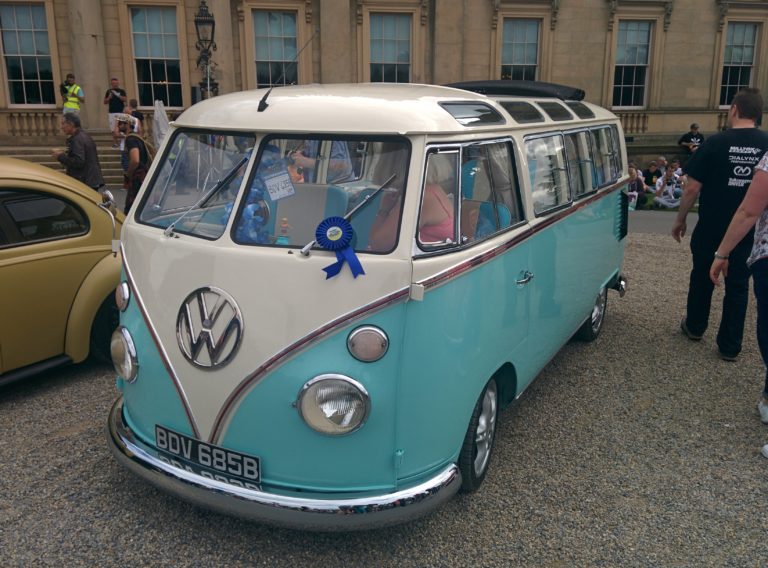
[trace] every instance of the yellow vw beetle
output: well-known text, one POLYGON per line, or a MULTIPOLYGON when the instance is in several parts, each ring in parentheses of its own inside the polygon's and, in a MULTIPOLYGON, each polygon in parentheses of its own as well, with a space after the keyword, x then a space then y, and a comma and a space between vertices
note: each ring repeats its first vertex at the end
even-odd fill
POLYGON ((11 158, 0 158, 0 386, 59 365, 82 361, 92 353, 109 359, 109 336, 119 320, 113 293, 119 282, 121 265, 117 244, 124 216, 115 212, 111 194, 105 191, 104 196, 70 177, 43 166, 11 158))

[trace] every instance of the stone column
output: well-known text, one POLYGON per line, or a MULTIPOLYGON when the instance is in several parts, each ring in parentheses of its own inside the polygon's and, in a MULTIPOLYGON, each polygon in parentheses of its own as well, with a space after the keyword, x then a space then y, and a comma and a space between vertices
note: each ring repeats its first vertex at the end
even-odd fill
POLYGON ((108 129, 107 108, 103 103, 103 94, 109 86, 109 80, 101 5, 100 0, 67 0, 72 62, 77 84, 82 87, 85 97, 85 103, 81 105, 80 117, 86 130, 108 129))
POLYGON ((320 35, 320 42, 313 45, 321 45, 320 62, 320 76, 314 79, 322 83, 346 83, 356 81, 356 75, 353 75, 353 61, 352 56, 356 49, 355 40, 351 33, 352 17, 349 0, 323 0, 322 9, 319 14, 315 13, 312 24, 313 28, 317 26, 315 19, 319 19, 320 35))
MULTIPOLYGON (((206 0, 210 10, 215 19, 215 35, 214 40, 218 49, 212 53, 211 61, 215 63, 214 76, 219 85, 219 94, 235 92, 235 60, 233 36, 233 16, 230 10, 230 0, 206 0)), ((195 13, 200 1, 194 3, 195 13)), ((197 70, 198 75, 202 81, 202 72, 197 70)), ((189 47, 194 50, 194 41, 189 47)))
POLYGON ((432 70, 430 80, 436 84, 444 84, 461 81, 463 77, 465 19, 464 10, 464 0, 441 0, 434 3, 434 10, 433 19, 434 23, 433 40, 434 49, 432 60, 432 70))

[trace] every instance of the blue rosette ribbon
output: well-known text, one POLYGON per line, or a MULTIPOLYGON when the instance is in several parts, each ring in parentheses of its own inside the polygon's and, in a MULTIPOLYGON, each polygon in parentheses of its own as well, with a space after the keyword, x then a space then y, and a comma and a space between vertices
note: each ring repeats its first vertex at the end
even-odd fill
POLYGON ((350 245, 355 232, 348 220, 338 216, 332 216, 322 221, 318 226, 315 235, 316 241, 321 247, 336 252, 337 261, 323 269, 326 273, 326 280, 339 274, 345 262, 348 263, 354 278, 365 273, 362 266, 353 249, 350 245))

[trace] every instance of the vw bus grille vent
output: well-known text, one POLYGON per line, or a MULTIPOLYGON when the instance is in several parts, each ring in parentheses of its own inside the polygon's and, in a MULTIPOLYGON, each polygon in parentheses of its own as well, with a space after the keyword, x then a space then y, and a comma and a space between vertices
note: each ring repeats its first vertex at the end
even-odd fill
POLYGON ((625 191, 619 191, 619 198, 617 201, 617 206, 619 209, 615 218, 616 222, 615 233, 618 241, 620 241, 625 238, 628 232, 628 212, 629 198, 625 191))

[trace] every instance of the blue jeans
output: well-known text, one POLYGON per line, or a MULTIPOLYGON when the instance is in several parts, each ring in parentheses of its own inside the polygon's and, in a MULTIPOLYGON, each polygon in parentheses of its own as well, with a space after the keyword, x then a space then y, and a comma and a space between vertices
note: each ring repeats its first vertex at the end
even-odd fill
MULTIPOLYGON (((759 348, 765 365, 768 367, 768 258, 763 258, 752 264, 751 269, 753 277, 753 284, 757 307, 757 339, 759 348)), ((768 399, 768 369, 767 367, 766 378, 763 393, 763 397, 768 399)))

